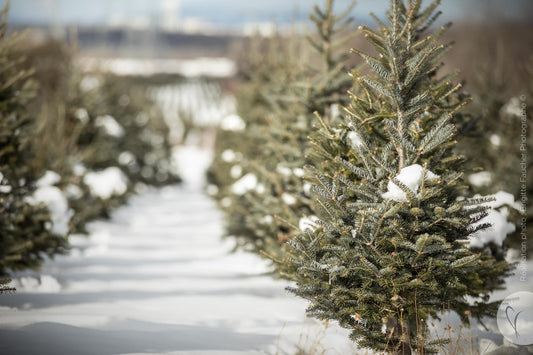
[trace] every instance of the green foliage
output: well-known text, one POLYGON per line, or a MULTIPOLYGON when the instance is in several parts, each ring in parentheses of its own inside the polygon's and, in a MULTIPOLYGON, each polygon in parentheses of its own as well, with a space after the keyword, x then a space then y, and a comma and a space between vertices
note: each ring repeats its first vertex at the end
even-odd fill
POLYGON ((351 74, 357 89, 344 111, 344 122, 339 125, 322 120, 320 131, 313 135, 310 157, 315 163, 308 169, 316 201, 314 210, 319 219, 317 228, 309 228, 296 234, 289 242, 293 251, 285 260, 295 272, 289 274, 298 285, 288 290, 310 301, 309 314, 321 319, 333 319, 352 331, 351 338, 361 346, 376 350, 409 354, 416 351, 427 353, 436 352, 439 344, 429 339, 426 323, 429 317, 438 318, 443 308, 456 311, 466 323, 469 312, 476 317, 495 316, 497 302, 487 303, 489 292, 501 286, 511 267, 506 261, 497 261, 486 252, 468 248, 468 238, 488 225, 471 226, 486 216, 485 199, 464 199, 466 187, 463 182, 462 158, 454 153, 456 132, 455 122, 468 98, 459 92, 461 86, 453 83, 455 74, 437 76, 441 58, 449 47, 438 42, 448 24, 431 33, 426 32, 438 17, 438 0, 423 9, 421 1, 392 0, 386 24, 378 19, 379 29, 360 28, 377 53, 373 55, 354 50, 366 63, 367 71, 353 70, 351 74), (469 297, 477 300, 470 304, 469 297))
MULTIPOLYGON (((266 49, 267 65, 252 56, 247 74, 251 79, 249 84, 238 97, 238 107, 247 124, 246 132, 235 135, 236 139, 247 137, 248 141, 253 143, 250 148, 241 151, 241 163, 243 179, 254 178, 257 187, 240 192, 235 191, 235 178, 231 183, 229 192, 224 194, 229 205, 224 207, 228 218, 227 234, 237 237, 239 245, 246 249, 265 253, 269 258, 279 259, 286 253, 284 243, 289 239, 292 229, 304 215, 309 214, 311 201, 301 179, 305 162, 304 152, 308 144, 307 138, 311 132, 316 112, 334 119, 336 106, 347 101, 347 91, 352 83, 346 75, 346 53, 339 51, 352 35, 343 33, 350 27, 352 20, 349 16, 353 5, 339 15, 333 14, 333 1, 326 1, 324 10, 316 6, 310 17, 316 28, 316 35, 304 38, 294 35, 284 41, 277 38, 269 42, 266 49)), ((283 264, 278 264, 278 271, 284 273, 283 264)), ((266 55, 254 54, 259 59, 266 55)))
POLYGON ((39 88, 38 98, 32 101, 30 107, 33 115, 38 118, 38 124, 34 126, 34 137, 32 144, 36 155, 30 167, 37 171, 53 170, 61 175, 60 187, 66 191, 77 191, 73 194, 68 194, 70 206, 76 212, 71 220, 72 231, 83 232, 85 224, 92 219, 108 217, 110 211, 125 202, 138 183, 153 185, 160 185, 179 182, 180 178, 176 175, 171 156, 171 148, 168 141, 168 129, 159 111, 148 97, 145 86, 111 74, 97 73, 92 74, 82 73, 76 64, 77 56, 75 49, 61 42, 49 40, 37 45, 29 45, 25 50, 27 66, 35 70, 34 76, 39 88), (110 167, 119 167, 129 180, 128 191, 124 194, 116 194, 108 198, 95 197, 83 180, 86 173, 102 171, 110 167))
POLYGON ((32 72, 21 69, 21 56, 17 46, 20 40, 18 36, 6 36, 6 26, 7 6, 0 14, 0 79, 2 83, 0 90, 0 275, 6 275, 11 270, 40 267, 44 254, 52 255, 65 249, 66 241, 65 236, 52 234, 50 230, 51 222, 49 213, 45 206, 31 204, 26 200, 33 192, 35 179, 40 175, 30 169, 33 159, 31 126, 34 122, 27 109, 28 102, 35 96, 35 85, 29 78, 32 72))
MULTIPOLYGON (((472 158, 466 162, 466 169, 483 174, 484 179, 475 180, 471 178, 481 175, 468 175, 471 192, 485 195, 501 191, 505 191, 511 193, 520 205, 525 196, 527 222, 529 226, 533 220, 533 205, 527 201, 533 201, 533 181, 530 177, 533 173, 533 119, 527 112, 527 108, 533 106, 533 59, 530 66, 526 71, 519 96, 513 96, 508 93, 508 84, 504 75, 500 72, 500 68, 494 68, 490 70, 480 70, 477 81, 473 83, 473 104, 467 107, 466 111, 475 118, 474 123, 463 128, 462 134, 466 137, 458 143, 458 149, 463 155, 472 158), (523 120, 522 105, 526 106, 525 122, 523 120), (524 122, 527 128, 522 131, 524 122), (526 175, 522 177, 523 167, 526 175), (526 141, 522 145, 523 135, 526 141), (524 157, 525 166, 521 165, 524 157)), ((516 231, 507 237, 503 246, 520 250, 522 241, 520 234, 521 215, 514 206, 503 206, 510 211, 510 220, 517 226, 516 231)), ((533 247, 533 241, 528 239, 528 247, 533 247)), ((492 249, 497 251, 497 246, 491 245, 492 249)))
POLYGON ((133 84, 122 78, 102 74, 86 75, 78 68, 75 49, 59 41, 48 40, 37 44, 22 41, 18 36, 5 36, 7 7, 0 14, 0 73, 2 84, 0 91, 0 276, 18 270, 39 267, 45 255, 52 256, 67 249, 67 236, 56 233, 83 232, 85 224, 94 218, 107 217, 110 210, 125 202, 140 184, 161 185, 180 181, 173 166, 167 128, 161 114, 147 96, 146 87, 133 84), (70 210, 74 213, 70 218, 70 231, 59 232, 63 227, 56 229, 48 206, 36 202, 35 193, 40 193, 35 184, 49 170, 59 174, 61 179, 41 195, 60 197, 67 196, 70 210), (89 173, 100 172, 110 168, 123 172, 128 184, 126 191, 115 192, 110 196, 103 196, 91 190, 85 178, 89 173))

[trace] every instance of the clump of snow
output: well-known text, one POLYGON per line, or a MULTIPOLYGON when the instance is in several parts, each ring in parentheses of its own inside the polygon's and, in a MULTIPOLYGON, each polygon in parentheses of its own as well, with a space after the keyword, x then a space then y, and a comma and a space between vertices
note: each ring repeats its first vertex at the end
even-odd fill
POLYGON ((243 119, 236 114, 232 114, 225 117, 221 120, 220 125, 221 129, 227 131, 241 131, 245 129, 246 125, 243 119))
POLYGON ((506 114, 513 116, 521 117, 522 113, 521 104, 520 100, 518 97, 514 97, 510 99, 508 103, 503 106, 502 109, 506 114))
POLYGON ((228 208, 232 203, 231 198, 227 197, 224 197, 220 202, 222 207, 228 208))
POLYGON ((85 75, 80 82, 79 86, 82 91, 87 92, 91 91, 99 87, 100 83, 99 77, 90 75, 85 75))
POLYGON ((72 166, 72 171, 75 175, 80 176, 84 175, 85 174, 87 170, 85 166, 84 165, 80 163, 77 163, 72 166))
POLYGON ((492 134, 489 139, 491 144, 495 146, 500 146, 501 144, 501 138, 500 136, 496 134, 492 134))
POLYGON ((259 188, 258 187, 258 181, 256 175, 252 173, 248 173, 238 180, 233 184, 231 189, 234 194, 238 195, 242 195, 251 190, 259 188))
POLYGON ((293 168, 293 172, 295 176, 299 177, 303 177, 305 173, 304 169, 300 168, 295 168, 294 170, 293 168))
POLYGON ((219 192, 219 188, 215 185, 214 184, 210 184, 206 187, 206 191, 209 196, 214 196, 219 192))
POLYGON ((486 171, 482 171, 482 172, 472 174, 468 176, 468 182, 474 186, 480 187, 485 186, 491 185, 490 184, 492 180, 492 175, 491 173, 486 171))
POLYGON ((103 115, 105 116, 98 116, 95 120, 95 125, 98 127, 102 127, 107 134, 116 137, 123 137, 125 133, 124 129, 112 116, 108 115, 103 115))
POLYGON ((339 105, 335 103, 333 104, 331 104, 330 109, 331 118, 337 118, 339 115, 340 114, 339 109, 339 105))
POLYGON ((128 165, 134 162, 135 162, 136 158, 135 158, 134 154, 128 151, 124 151, 119 154, 118 160, 119 164, 124 165, 128 165))
POLYGON ((230 170, 230 174, 232 178, 236 179, 240 177, 242 175, 242 171, 243 171, 241 166, 239 165, 234 165, 230 170))
POLYGON ((318 227, 318 223, 319 219, 317 216, 311 215, 313 216, 302 217, 299 222, 299 226, 300 230, 304 231, 308 230, 313 231, 317 229, 318 227))
POLYGON ((261 223, 265 224, 269 224, 273 223, 274 219, 271 215, 267 215, 265 216, 261 219, 261 223))
POLYGON ((291 205, 296 203, 297 201, 297 199, 292 195, 288 193, 283 193, 281 197, 284 203, 288 205, 291 205))
POLYGON ((292 169, 284 166, 282 164, 278 164, 276 168, 276 171, 280 174, 284 176, 288 177, 293 175, 297 177, 301 177, 304 176, 304 169, 300 168, 296 168, 292 169))
POLYGON ((354 131, 350 131, 347 136, 347 138, 351 147, 354 148, 362 145, 362 141, 361 138, 358 133, 354 131))
POLYGON ((312 185, 310 183, 306 182, 303 185, 303 191, 306 196, 310 196, 311 194, 312 189, 312 185))
POLYGON ((83 123, 87 123, 89 120, 89 115, 86 109, 84 108, 79 108, 74 112, 75 117, 83 123))
POLYGON ((38 187, 51 186, 56 184, 61 181, 61 179, 60 175, 55 172, 48 170, 40 179, 36 181, 35 185, 38 187))
POLYGON ((45 204, 50 213, 50 216, 52 223, 50 231, 54 234, 61 235, 67 235, 69 232, 69 221, 73 214, 72 210, 69 208, 67 199, 61 190, 54 186, 41 186, 36 189, 32 195, 27 197, 26 201, 32 205, 36 205, 41 203, 45 204))
MULTIPOLYGON (((12 191, 12 187, 10 185, 6 184, 2 185, 0 185, 0 193, 10 193, 12 191)), ((2 173, 0 171, 0 184, 3 181, 4 177, 2 173)))
POLYGON ((84 176, 83 181, 89 188, 92 194, 103 199, 108 199, 113 195, 121 195, 125 193, 129 183, 128 179, 120 169, 116 167, 110 167, 104 170, 96 172, 89 172, 84 176))
POLYGON ((280 164, 278 164, 276 168, 276 171, 282 175, 284 176, 288 176, 292 175, 292 171, 291 169, 280 164))
MULTIPOLYGON (((396 179, 405 185, 416 195, 422 182, 422 176, 425 168, 418 164, 414 164, 409 166, 402 168, 400 172, 396 177, 396 179)), ((400 202, 409 202, 408 197, 404 191, 392 181, 389 181, 387 187, 389 190, 381 195, 384 199, 392 200, 400 202)), ((437 180, 439 176, 426 169, 425 174, 425 181, 432 181, 437 180)))
POLYGON ((82 197, 83 195, 83 193, 79 186, 73 184, 69 184, 65 189, 65 192, 68 198, 78 199, 82 197))
MULTIPOLYGON (((514 224, 507 221, 509 213, 508 205, 512 208, 520 208, 519 204, 515 202, 513 195, 504 191, 500 191, 495 194, 486 197, 492 197, 496 200, 484 203, 484 205, 491 207, 486 217, 470 226, 473 228, 484 223, 490 223, 491 227, 479 231, 469 237, 470 241, 469 247, 475 247, 480 248, 491 242, 501 246, 507 235, 515 231, 516 228, 514 224)), ((483 196, 475 195, 474 198, 480 198, 483 196)))
POLYGON ((230 149, 225 149, 221 154, 221 159, 225 162, 229 163, 233 162, 237 159, 237 155, 234 151, 230 149))

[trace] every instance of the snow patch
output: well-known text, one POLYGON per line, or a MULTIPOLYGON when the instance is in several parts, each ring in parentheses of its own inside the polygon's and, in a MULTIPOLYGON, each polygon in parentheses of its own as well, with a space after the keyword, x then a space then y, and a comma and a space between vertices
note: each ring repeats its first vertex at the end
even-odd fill
POLYGON ((241 131, 245 129, 246 125, 243 119, 234 113, 223 118, 220 123, 220 127, 222 130, 229 131, 241 131))
MULTIPOLYGON (((495 200, 483 204, 490 207, 491 207, 486 217, 479 221, 471 225, 471 229, 483 223, 490 223, 491 227, 477 232, 469 237, 470 242, 469 247, 481 248, 491 242, 501 246, 507 235, 515 231, 516 228, 514 224, 507 221, 509 213, 508 205, 512 208, 519 208, 520 206, 514 201, 514 197, 512 194, 502 191, 495 193, 497 194, 486 196, 495 198, 495 200)), ((480 198, 483 196, 475 195, 474 198, 480 198)))
POLYGON ((293 168, 293 172, 295 176, 299 177, 303 177, 305 173, 304 169, 300 168, 295 168, 294 170, 293 168))
POLYGON ((125 132, 123 127, 110 115, 106 115, 102 116, 98 116, 95 120, 95 125, 104 129, 104 130, 108 135, 120 138, 124 136, 125 132))
POLYGON ((287 193, 283 193, 281 197, 284 203, 288 205, 292 205, 296 203, 297 201, 297 199, 292 195, 287 193))
POLYGON ((83 193, 79 186, 73 184, 69 184, 65 189, 65 194, 66 194, 68 198, 77 199, 81 198, 83 195, 83 193))
POLYGON ((242 168, 240 165, 234 165, 230 170, 230 174, 233 179, 236 179, 242 176, 243 169, 242 168))
POLYGON ((149 76, 157 74, 179 74, 188 77, 199 77, 203 76, 214 77, 232 77, 236 72, 236 65, 234 61, 228 58, 222 57, 214 58, 202 57, 191 59, 153 59, 131 58, 123 58, 103 59, 86 57, 81 59, 80 63, 85 70, 90 71, 100 70, 126 76, 130 75, 149 76))
POLYGON ((83 164, 79 163, 72 165, 72 171, 75 175, 80 176, 85 174, 87 170, 85 166, 83 164))
POLYGON ((98 88, 100 85, 100 81, 98 77, 89 75, 85 75, 87 76, 84 76, 79 85, 81 90, 85 92, 88 92, 98 88))
POLYGON ((300 230, 304 231, 308 230, 313 231, 317 229, 318 227, 318 223, 319 219, 317 216, 311 215, 313 216, 302 217, 299 222, 299 226, 300 230))
POLYGON ((507 114, 512 116, 521 117, 522 115, 521 101, 518 97, 514 97, 510 99, 508 103, 503 106, 502 110, 507 114))
POLYGON ((472 174, 468 176, 468 179, 469 183, 476 187, 489 186, 492 180, 492 175, 491 173, 486 171, 482 171, 482 172, 472 174))
POLYGON ((60 178, 58 174, 48 170, 43 177, 37 181, 38 188, 33 193, 33 194, 25 199, 30 205, 37 205, 41 203, 45 205, 49 211, 52 224, 50 231, 54 234, 66 236, 69 232, 69 225, 70 219, 74 212, 69 208, 67 198, 59 188, 51 185, 58 182, 60 178))
POLYGON ((252 173, 249 173, 245 175, 240 179, 233 184, 231 189, 234 194, 239 195, 243 195, 247 192, 254 189, 258 188, 258 181, 256 176, 252 173))
POLYGON ((278 164, 276 168, 276 171, 282 175, 287 177, 292 175, 292 170, 289 168, 282 166, 284 165, 278 164))
POLYGON ((361 146, 363 144, 360 136, 357 132, 351 131, 350 131, 347 136, 347 138, 351 147, 354 148, 361 146))
POLYGON ((501 138, 500 136, 496 134, 492 134, 490 137, 490 143, 495 146, 500 146, 501 144, 501 138))
POLYGON ((35 185, 39 187, 50 186, 54 185, 60 182, 62 180, 61 179, 60 175, 55 172, 48 170, 40 179, 36 181, 35 185))
POLYGON ((209 196, 214 196, 219 193, 219 188, 215 185, 214 184, 210 184, 206 187, 206 191, 209 196))
POLYGON ((128 165, 135 162, 136 160, 134 154, 128 151, 124 151, 119 154, 118 160, 119 164, 124 165, 128 165))
MULTIPOLYGON (((414 164, 401 169, 400 173, 396 177, 396 179, 405 185, 416 195, 422 182, 422 176, 425 168, 418 164, 414 164)), ((409 202, 408 197, 404 191, 392 181, 389 181, 387 187, 389 190, 381 195, 384 199, 392 200, 400 202, 409 202)), ((437 180, 439 176, 426 169, 424 181, 432 181, 437 180)))
POLYGON ((335 103, 330 105, 330 110, 331 118, 335 119, 336 118, 340 115, 339 106, 339 105, 335 103))
POLYGON ((89 121, 89 115, 86 109, 84 108, 79 108, 74 112, 75 117, 83 123, 85 124, 86 123, 89 121))
POLYGON ((50 275, 42 275, 38 278, 27 276, 29 277, 22 277, 16 281, 16 287, 20 292, 27 293, 57 293, 61 291, 61 286, 57 280, 57 279, 50 275))
POLYGON ((236 159, 236 155, 234 151, 230 149, 225 149, 221 154, 221 159, 225 162, 230 163, 235 161, 236 159))
POLYGON ((89 172, 84 176, 83 181, 90 189, 92 194, 103 199, 108 199, 113 195, 122 195, 127 191, 128 183, 129 183, 128 179, 120 169, 116 167, 110 167, 104 170, 96 172, 89 172))
POLYGON ((312 191, 312 185, 309 183, 307 182, 303 184, 303 189, 304 193, 306 196, 310 196, 312 191))

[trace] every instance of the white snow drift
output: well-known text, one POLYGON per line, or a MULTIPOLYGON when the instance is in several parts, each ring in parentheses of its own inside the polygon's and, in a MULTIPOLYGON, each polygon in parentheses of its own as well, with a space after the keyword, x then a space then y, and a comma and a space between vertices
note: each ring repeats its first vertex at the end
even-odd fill
POLYGON ((26 201, 32 205, 36 205, 41 203, 45 205, 49 211, 52 224, 50 231, 54 234, 61 235, 67 235, 69 232, 69 222, 74 212, 69 208, 67 199, 62 191, 57 187, 53 185, 59 182, 61 178, 58 174, 52 171, 47 171, 42 178, 37 181, 36 184, 37 188, 32 195, 27 197, 26 201))
POLYGON ((104 170, 96 172, 87 172, 82 181, 90 188, 92 194, 103 199, 108 199, 113 195, 121 195, 125 193, 129 183, 128 179, 120 169, 116 167, 110 167, 104 170))

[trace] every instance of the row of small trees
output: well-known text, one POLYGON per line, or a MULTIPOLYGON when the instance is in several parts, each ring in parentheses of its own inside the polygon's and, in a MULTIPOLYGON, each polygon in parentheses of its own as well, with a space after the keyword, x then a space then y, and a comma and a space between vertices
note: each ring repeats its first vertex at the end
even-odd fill
POLYGON ((74 48, 60 42, 33 43, 26 35, 6 35, 7 6, 1 13, 0 38, 0 187, 0 276, 7 276, 14 271, 29 268, 38 268, 46 255, 51 256, 68 250, 68 234, 84 232, 86 223, 92 219, 106 217, 112 209, 126 201, 127 197, 143 184, 159 185, 179 181, 172 163, 170 147, 167 140, 168 130, 161 114, 147 98, 144 90, 109 74, 84 74, 78 69, 74 48))
MULTIPOLYGON (((469 162, 460 152, 470 153, 466 143, 458 146, 457 141, 476 129, 480 111, 463 108, 471 98, 456 81, 456 72, 441 74, 442 58, 451 45, 440 42, 449 24, 434 29, 438 15, 438 0, 424 7, 421 0, 406 1, 392 0, 385 21, 373 15, 379 28, 359 27, 372 49, 369 53, 352 48, 353 55, 362 59, 363 65, 354 68, 346 46, 354 32, 350 15, 353 5, 338 15, 333 12, 333 0, 328 0, 323 8, 316 6, 310 17, 316 28, 315 34, 306 38, 296 35, 251 41, 246 48, 240 90, 237 94, 237 115, 222 122, 209 175, 209 190, 226 215, 226 234, 237 239, 237 247, 260 253, 273 261, 274 274, 297 283, 290 291, 310 301, 309 314, 322 320, 335 320, 352 331, 351 338, 362 347, 403 354, 437 352, 443 341, 431 339, 427 323, 429 317, 438 318, 442 308, 457 312, 465 323, 469 317, 494 317, 498 304, 488 301, 490 292, 501 287, 513 268, 503 257, 504 246, 498 241, 480 237, 490 225, 486 220, 490 197, 472 197, 475 187, 465 183, 465 167, 484 166, 492 171, 492 186, 507 188, 500 180, 501 171, 483 161, 469 162), (474 245, 475 238, 486 241, 491 247, 474 245)), ((481 127, 485 128, 500 120, 498 110, 496 117, 485 114, 481 127)), ((516 205, 508 200, 506 208, 520 218, 516 205)), ((508 149, 514 156, 520 156, 517 147, 508 149)), ((499 135, 500 140, 516 139, 499 135)), ((515 117, 514 128, 520 124, 515 117)))

